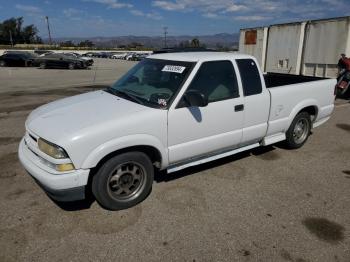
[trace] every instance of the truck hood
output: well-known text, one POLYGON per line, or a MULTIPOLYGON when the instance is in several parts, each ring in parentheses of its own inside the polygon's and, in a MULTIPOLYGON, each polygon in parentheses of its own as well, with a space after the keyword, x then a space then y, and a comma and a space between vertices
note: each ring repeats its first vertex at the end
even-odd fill
POLYGON ((40 107, 33 111, 29 116, 26 122, 26 128, 35 134, 54 143, 59 144, 73 139, 84 134, 84 130, 93 128, 95 126, 102 126, 112 121, 117 123, 122 119, 129 117, 136 113, 150 109, 146 107, 103 91, 95 91, 55 101, 40 107))

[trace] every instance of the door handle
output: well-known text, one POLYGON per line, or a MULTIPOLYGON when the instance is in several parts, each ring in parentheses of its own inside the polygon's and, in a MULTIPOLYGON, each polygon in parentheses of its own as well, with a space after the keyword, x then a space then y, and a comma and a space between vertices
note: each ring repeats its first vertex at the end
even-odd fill
POLYGON ((244 105, 242 104, 238 105, 237 105, 234 107, 235 111, 236 112, 245 110, 244 109, 244 105))

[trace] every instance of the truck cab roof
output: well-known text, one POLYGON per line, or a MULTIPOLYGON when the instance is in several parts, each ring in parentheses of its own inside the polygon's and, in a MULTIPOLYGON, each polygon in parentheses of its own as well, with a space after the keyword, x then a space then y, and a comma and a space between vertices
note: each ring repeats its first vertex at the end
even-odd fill
POLYGON ((238 53, 236 52, 179 52, 175 53, 167 53, 155 54, 148 57, 148 58, 157 59, 171 60, 176 61, 180 61, 193 62, 204 61, 225 60, 229 58, 238 59, 254 59, 252 56, 238 53))

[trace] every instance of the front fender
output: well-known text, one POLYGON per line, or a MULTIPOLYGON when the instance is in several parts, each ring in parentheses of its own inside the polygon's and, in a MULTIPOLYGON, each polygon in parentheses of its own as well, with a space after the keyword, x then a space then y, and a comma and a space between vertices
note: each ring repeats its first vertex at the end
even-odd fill
POLYGON ((162 159, 161 164, 161 168, 167 167, 168 163, 168 154, 165 146, 161 142, 160 140, 153 136, 145 134, 137 134, 135 135, 131 135, 117 138, 109 141, 99 146, 92 151, 84 161, 81 168, 86 169, 93 168, 107 155, 118 150, 119 150, 134 146, 149 146, 153 147, 159 151, 161 155, 162 159))

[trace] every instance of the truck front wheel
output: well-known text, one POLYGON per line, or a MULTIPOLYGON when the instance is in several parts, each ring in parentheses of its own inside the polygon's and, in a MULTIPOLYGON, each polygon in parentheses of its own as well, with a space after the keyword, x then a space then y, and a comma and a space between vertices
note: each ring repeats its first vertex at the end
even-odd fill
POLYGON ((154 176, 154 169, 151 161, 147 155, 141 152, 128 152, 115 156, 103 164, 92 179, 92 191, 96 199, 100 205, 110 210, 119 210, 128 208, 133 206, 144 200, 150 192, 152 187, 154 176))
POLYGON ((286 133, 286 144, 288 148, 293 149, 300 148, 307 140, 310 134, 311 128, 311 124, 310 115, 306 112, 300 112, 294 119, 291 125, 286 133))

